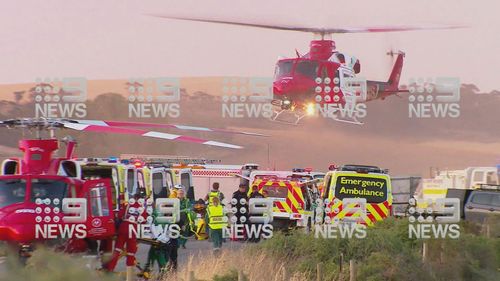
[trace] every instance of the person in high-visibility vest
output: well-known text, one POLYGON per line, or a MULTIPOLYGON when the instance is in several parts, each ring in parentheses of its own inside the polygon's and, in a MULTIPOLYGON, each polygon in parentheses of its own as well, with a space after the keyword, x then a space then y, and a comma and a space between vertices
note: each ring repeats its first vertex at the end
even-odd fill
POLYGON ((219 186, 220 186, 218 182, 214 182, 212 186, 212 190, 206 195, 205 200, 209 206, 210 205, 211 205, 213 201, 213 197, 214 199, 215 197, 219 199, 219 203, 223 201, 221 200, 224 200, 224 195, 223 193, 219 191, 219 186))
POLYGON ((212 200, 212 205, 208 206, 207 213, 209 229, 209 234, 211 239, 213 243, 214 250, 217 251, 221 248, 223 239, 223 228, 227 226, 228 222, 227 218, 224 212, 223 206, 221 205, 218 197, 214 197, 212 200))
MULTIPOLYGON (((212 205, 213 199, 213 198, 217 198, 219 199, 219 203, 221 203, 224 198, 224 194, 218 190, 220 186, 218 182, 214 182, 212 185, 212 189, 205 197, 205 202, 207 202, 207 205, 210 206, 212 205)), ((205 226, 205 232, 208 233, 209 233, 209 227, 208 222, 205 226)), ((211 240, 210 234, 209 236, 209 240, 211 240)))

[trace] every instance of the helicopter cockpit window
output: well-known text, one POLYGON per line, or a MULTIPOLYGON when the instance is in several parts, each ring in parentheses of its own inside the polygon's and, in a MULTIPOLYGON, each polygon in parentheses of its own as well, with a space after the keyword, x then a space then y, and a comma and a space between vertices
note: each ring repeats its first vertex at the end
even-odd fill
POLYGON ((60 203, 63 198, 67 197, 68 191, 68 185, 66 182, 48 179, 38 179, 34 178, 36 179, 32 179, 31 186, 31 201, 34 202, 38 198, 43 200, 49 198, 52 203, 54 199, 58 199, 60 203))
POLYGON ((26 191, 26 180, 22 179, 10 179, 8 180, 0 180, 0 208, 16 203, 23 202, 25 197, 26 191))
POLYGON ((293 66, 293 61, 289 60, 287 61, 281 61, 277 64, 275 72, 275 78, 286 76, 289 76, 291 73, 293 66))
POLYGON ((295 73, 297 73, 314 79, 317 77, 318 73, 318 62, 309 60, 305 60, 303 61, 299 61, 295 69, 295 73))

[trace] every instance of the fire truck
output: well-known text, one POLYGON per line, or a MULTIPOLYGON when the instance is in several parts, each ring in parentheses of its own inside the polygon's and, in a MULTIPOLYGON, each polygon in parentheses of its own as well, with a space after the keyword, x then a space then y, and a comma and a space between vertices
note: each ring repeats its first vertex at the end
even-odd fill
POLYGON ((375 166, 355 165, 345 165, 330 171, 326 174, 324 179, 325 189, 322 195, 322 199, 326 206, 326 213, 322 218, 325 223, 339 222, 352 223, 359 223, 367 225, 371 225, 390 216, 393 200, 390 176, 388 175, 388 171, 375 166), (353 199, 366 199, 364 206, 359 206, 361 203, 355 203, 343 204, 348 200, 353 199))

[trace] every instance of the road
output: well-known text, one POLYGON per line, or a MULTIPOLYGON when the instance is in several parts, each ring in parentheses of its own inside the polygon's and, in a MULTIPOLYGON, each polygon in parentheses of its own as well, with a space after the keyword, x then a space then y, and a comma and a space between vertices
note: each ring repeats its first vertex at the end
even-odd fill
MULTIPOLYGON (((191 239, 187 242, 186 249, 179 249, 178 254, 178 271, 183 270, 188 263, 190 257, 193 256, 193 263, 195 264, 202 259, 209 257, 212 252, 212 243, 206 240, 202 241, 191 239)), ((140 243, 136 257, 140 264, 144 265, 147 259, 147 255, 150 245, 140 243)), ((227 241, 227 242, 223 244, 223 250, 236 250, 241 248, 245 244, 240 242, 227 241)), ((96 257, 97 256, 86 256, 87 263, 85 264, 90 268, 96 268, 100 267, 100 263, 96 257)), ((0 279, 4 278, 8 271, 7 268, 6 257, 0 257, 0 279)), ((125 262, 126 257, 122 257, 117 265, 116 272, 125 272, 126 267, 125 262)), ((155 271, 158 270, 156 266, 155 271)), ((138 269, 136 269, 137 273, 138 269)))
MULTIPOLYGON (((212 252, 212 243, 206 240, 202 241, 193 240, 189 240, 186 245, 186 249, 179 249, 178 254, 178 262, 179 270, 183 270, 183 268, 188 262, 190 257, 193 256, 193 264, 200 260, 209 256, 212 252)), ((140 264, 144 265, 147 259, 147 254, 150 246, 146 244, 140 244, 136 257, 140 264)), ((245 243, 229 241, 223 244, 223 249, 227 249, 234 250, 241 248, 245 243)), ((125 271, 125 258, 121 258, 117 266, 116 270, 121 272, 125 271)))

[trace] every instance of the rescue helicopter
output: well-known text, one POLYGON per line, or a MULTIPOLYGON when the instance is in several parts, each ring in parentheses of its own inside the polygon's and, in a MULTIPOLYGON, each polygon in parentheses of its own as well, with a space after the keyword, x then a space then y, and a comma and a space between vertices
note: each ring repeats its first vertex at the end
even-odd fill
POLYGON ((170 19, 234 25, 261 28, 313 33, 316 38, 310 42, 309 53, 301 54, 296 50, 296 57, 290 58, 280 58, 276 64, 273 85, 273 98, 271 102, 275 109, 271 120, 289 123, 297 125, 302 118, 320 113, 337 121, 361 124, 357 119, 356 111, 367 110, 359 104, 378 99, 383 99, 409 90, 399 88, 399 84, 405 52, 389 50, 388 55, 395 59, 394 65, 387 81, 373 81, 356 77, 361 71, 360 60, 354 56, 338 51, 335 42, 332 38, 332 34, 394 32, 437 29, 448 29, 461 28, 461 26, 404 26, 328 28, 296 26, 281 24, 264 24, 240 21, 233 21, 196 17, 183 17, 159 14, 151 14, 151 16, 170 19), (290 114, 296 119, 292 123, 278 118, 283 114, 290 114))
POLYGON ((59 140, 54 136, 57 129, 70 129, 80 131, 134 135, 234 149, 243 147, 237 145, 167 133, 126 128, 127 127, 146 127, 169 128, 209 132, 218 132, 260 136, 260 134, 223 129, 217 129, 170 124, 165 124, 92 120, 81 120, 57 118, 23 118, 0 121, 0 127, 33 131, 36 136, 32 139, 20 139, 18 148, 23 152, 23 157, 6 159, 1 165, 0 186, 0 239, 18 250, 21 258, 29 257, 34 245, 41 243, 57 244, 58 248, 70 253, 87 251, 98 241, 113 239, 115 232, 115 221, 117 214, 122 206, 116 195, 122 191, 109 178, 85 179, 78 177, 78 161, 73 157, 77 142, 72 137, 65 137, 59 140), (61 144, 66 144, 66 151, 63 157, 55 157, 54 153, 58 150, 61 144), (70 199, 83 199, 88 203, 76 201, 64 202, 70 199))

